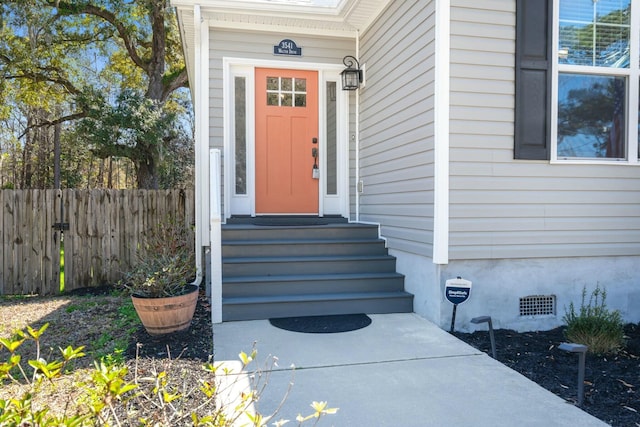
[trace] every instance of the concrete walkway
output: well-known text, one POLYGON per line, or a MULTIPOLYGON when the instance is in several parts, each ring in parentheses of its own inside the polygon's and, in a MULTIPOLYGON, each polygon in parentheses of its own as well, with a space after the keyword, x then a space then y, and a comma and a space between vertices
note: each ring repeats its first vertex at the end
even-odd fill
POLYGON ((309 405, 313 401, 328 401, 328 406, 339 408, 338 413, 319 420, 318 426, 364 426, 368 427, 455 426, 493 427, 502 426, 606 426, 602 422, 540 387, 533 382, 452 336, 426 320, 414 314, 369 315, 374 320, 368 327, 356 331, 334 334, 308 334, 285 331, 274 327, 267 321, 232 322, 214 325, 214 350, 216 362, 238 360, 239 351, 250 353, 254 341, 258 352, 257 361, 261 368, 272 355, 278 358, 277 366, 270 371, 267 385, 257 406, 259 413, 268 414, 277 409, 292 380, 293 387, 275 419, 290 419, 289 425, 297 425, 295 419, 298 414, 307 415, 313 412, 309 405))

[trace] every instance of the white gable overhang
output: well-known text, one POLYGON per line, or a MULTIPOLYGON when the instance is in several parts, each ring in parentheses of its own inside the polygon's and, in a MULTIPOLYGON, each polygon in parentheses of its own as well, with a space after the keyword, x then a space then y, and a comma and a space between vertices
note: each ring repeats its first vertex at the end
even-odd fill
POLYGON ((251 31, 260 31, 348 38, 357 38, 376 18, 391 0, 337 0, 333 1, 305 0, 171 0, 171 4, 176 10, 191 89, 194 96, 195 68, 196 32, 195 14, 199 14, 202 25, 211 28, 221 28, 251 31))

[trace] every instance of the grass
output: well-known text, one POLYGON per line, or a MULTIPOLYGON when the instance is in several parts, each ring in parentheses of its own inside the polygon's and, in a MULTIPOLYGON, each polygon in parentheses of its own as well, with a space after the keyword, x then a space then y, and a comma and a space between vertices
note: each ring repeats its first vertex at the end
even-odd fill
POLYGON ((76 311, 79 311, 88 309, 96 306, 99 302, 91 300, 87 300, 85 301, 80 301, 77 303, 71 304, 64 308, 67 313, 72 313, 76 311))
POLYGON ((588 346, 588 351, 597 354, 615 353, 624 343, 624 325, 621 314, 618 310, 609 310, 606 306, 606 290, 596 286, 586 303, 587 290, 583 287, 581 306, 577 312, 572 302, 563 319, 567 325, 565 335, 571 342, 583 344, 588 346))
POLYGON ((64 241, 61 241, 60 248, 60 293, 64 292, 65 288, 65 283, 64 262, 64 241))
POLYGON ((46 355, 59 353, 58 347, 86 345, 85 352, 88 356, 83 362, 87 362, 92 359, 100 360, 106 358, 112 361, 122 361, 132 336, 141 325, 130 298, 122 293, 114 292, 109 295, 90 295, 84 296, 64 295, 53 297, 27 297, 21 296, 0 298, 0 338, 8 337, 17 329, 23 329, 28 325, 39 327, 45 323, 51 324, 47 336, 46 355))

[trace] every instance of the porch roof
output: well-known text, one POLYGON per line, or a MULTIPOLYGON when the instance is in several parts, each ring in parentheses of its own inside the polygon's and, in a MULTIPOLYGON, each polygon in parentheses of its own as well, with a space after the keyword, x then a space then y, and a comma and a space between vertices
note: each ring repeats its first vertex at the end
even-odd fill
MULTIPOLYGON (((364 31, 391 0, 199 0, 172 0, 171 4, 178 10, 178 19, 182 21, 189 12, 193 15, 194 6, 199 6, 203 19, 209 22, 211 26, 258 29, 269 29, 273 31, 274 27, 289 32, 314 33, 355 37, 358 31, 364 31)), ((185 30, 188 23, 184 20, 185 30)))
POLYGON ((195 62, 196 26, 193 20, 198 7, 202 23, 210 27, 256 31, 275 31, 290 34, 301 34, 349 38, 357 38, 376 18, 391 0, 171 0, 171 5, 175 7, 181 35, 186 64, 192 88, 195 81, 195 62))

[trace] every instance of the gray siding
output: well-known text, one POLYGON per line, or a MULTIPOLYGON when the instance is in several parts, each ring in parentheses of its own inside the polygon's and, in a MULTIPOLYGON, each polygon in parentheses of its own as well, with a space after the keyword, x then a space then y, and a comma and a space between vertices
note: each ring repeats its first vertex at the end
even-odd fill
POLYGON ((628 165, 552 164, 546 161, 513 161, 515 0, 453 0, 451 11, 451 69, 450 260, 515 258, 640 255, 640 174, 637 167, 628 165))
POLYGON ((360 220, 380 223, 390 248, 431 257, 433 240, 433 146, 434 14, 434 1, 412 1, 392 2, 371 27, 361 36, 361 64, 366 62, 366 87, 361 90, 360 177, 365 185, 360 200, 360 220))
MULTIPOLYGON (((344 55, 352 55, 355 51, 355 40, 351 39, 327 37, 312 37, 286 33, 256 32, 237 31, 225 29, 211 28, 209 32, 209 118, 209 147, 223 149, 223 58, 228 57, 288 61, 293 63, 298 62, 313 62, 320 63, 341 64, 344 55), (273 47, 282 40, 288 38, 294 40, 298 46, 303 48, 302 57, 273 56, 273 47)), ((352 160, 350 170, 355 170, 352 160)), ((355 154, 350 153, 350 158, 355 158, 355 154)), ((350 150, 354 149, 353 145, 350 150)))
POLYGON ((311 62, 341 64, 343 56, 354 53, 355 47, 355 41, 350 39, 343 39, 316 37, 307 37, 285 33, 245 32, 212 28, 210 32, 209 61, 210 74, 209 78, 210 114, 210 146, 222 148, 223 142, 223 110, 222 106, 223 82, 223 57, 250 58, 269 60, 278 60, 294 62, 311 62), (273 56, 273 46, 287 38, 295 40, 299 47, 303 47, 303 57, 297 57, 273 56))

